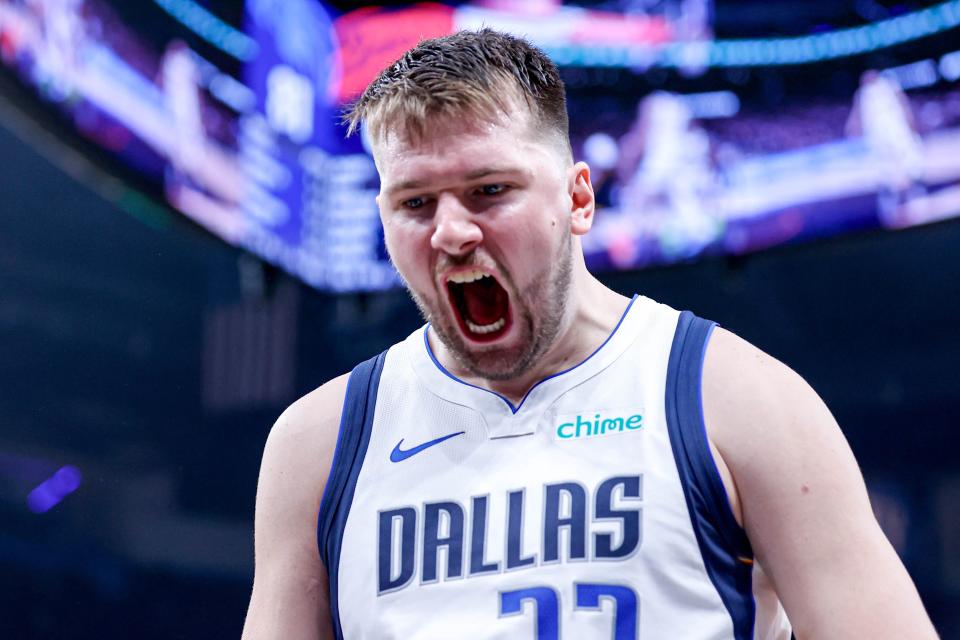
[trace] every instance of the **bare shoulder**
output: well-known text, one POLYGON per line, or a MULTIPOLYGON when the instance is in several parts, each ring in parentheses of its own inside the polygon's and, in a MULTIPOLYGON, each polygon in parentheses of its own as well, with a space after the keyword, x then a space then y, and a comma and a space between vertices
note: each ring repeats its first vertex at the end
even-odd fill
POLYGON ((279 637, 318 640, 333 637, 329 616, 329 597, 326 572, 317 547, 316 529, 319 507, 335 450, 348 375, 343 375, 329 382, 295 402, 278 418, 269 435, 264 449, 257 489, 254 532, 255 564, 254 584, 243 636, 245 640, 279 637))
POLYGON ((909 576, 875 521, 861 473, 842 431, 819 395, 795 371, 728 331, 716 329, 708 346, 703 369, 702 403, 705 426, 720 469, 728 490, 738 497, 743 522, 756 556, 773 583, 798 637, 932 638, 936 636, 909 576))
POLYGON ((322 476, 324 480, 329 469, 337 439, 342 408, 349 374, 344 374, 328 382, 294 402, 277 419, 270 433, 265 447, 263 467, 272 466, 261 469, 261 478, 264 471, 282 473, 286 470, 298 473, 301 481, 308 477, 322 476), (273 468, 275 462, 279 467, 273 468))
POLYGON ((320 502, 331 465, 338 435, 340 418, 348 374, 334 379, 296 401, 282 413, 275 423, 268 437, 264 450, 258 483, 255 522, 255 541, 258 572, 265 560, 269 559, 275 545, 283 546, 296 538, 307 551, 314 549, 316 519, 320 502))
MULTIPOLYGON (((853 490, 859 507, 869 509, 862 479, 852 453, 835 419, 822 399, 806 381, 789 367, 738 336, 722 328, 717 328, 709 343, 704 363, 702 398, 705 422, 709 438, 732 473, 741 498, 746 499, 768 489, 803 495, 818 488, 826 490, 825 484, 839 483, 853 490), (764 482, 761 486, 749 484, 750 480, 764 482)), ((745 525, 750 526, 749 509, 744 509, 745 525)))
POLYGON ((279 527, 289 532, 288 524, 292 520, 315 526, 320 502, 333 460, 348 375, 343 375, 330 381, 291 404, 277 419, 265 443, 258 482, 256 515, 257 553, 262 553, 263 532, 279 527))
POLYGON ((729 468, 735 492, 742 504, 744 525, 747 529, 756 528, 759 514, 770 514, 769 505, 792 505, 796 498, 814 491, 830 493, 839 486, 861 516, 868 516, 869 507, 859 470, 843 434, 826 405, 806 381, 786 365, 727 330, 717 328, 711 338, 704 363, 702 397, 704 418, 710 442, 719 452, 721 460, 718 466, 729 468))
MULTIPOLYGON (((712 417, 708 422, 711 438, 720 447, 760 445, 752 438, 762 432, 769 436, 790 437, 794 434, 790 427, 800 421, 809 425, 810 412, 820 419, 827 418, 829 413, 817 394, 806 381, 786 365, 729 331, 718 327, 713 334, 707 349, 703 372, 703 398, 705 415, 712 417), (778 435, 770 432, 774 423, 782 426, 778 435)), ((831 417, 825 422, 833 423, 831 417)))

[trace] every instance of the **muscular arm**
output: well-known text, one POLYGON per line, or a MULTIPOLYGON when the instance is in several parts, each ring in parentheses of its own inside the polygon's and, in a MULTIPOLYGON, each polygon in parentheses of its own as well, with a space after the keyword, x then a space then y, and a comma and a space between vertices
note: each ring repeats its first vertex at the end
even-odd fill
POLYGON ((265 447, 258 484, 255 520, 255 574, 253 590, 242 637, 246 640, 282 639, 287 640, 326 640, 334 637, 329 616, 329 595, 325 568, 320 558, 317 543, 317 520, 319 505, 332 462, 347 379, 346 375, 335 379, 293 404, 279 418, 271 431, 265 447))
POLYGON ((730 492, 738 498, 742 519, 757 558, 771 578, 799 639, 863 638, 900 640, 937 637, 909 576, 875 520, 858 466, 832 415, 814 391, 789 368, 726 331, 717 328, 708 347, 703 376, 704 415, 710 439, 719 452, 721 471, 725 465, 733 476, 724 478, 730 492))

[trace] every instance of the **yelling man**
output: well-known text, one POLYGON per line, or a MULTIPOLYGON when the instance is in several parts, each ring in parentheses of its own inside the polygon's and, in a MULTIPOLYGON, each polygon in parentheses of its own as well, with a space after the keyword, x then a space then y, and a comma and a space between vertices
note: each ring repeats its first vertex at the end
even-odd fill
POLYGON ((377 76, 349 113, 350 128, 367 127, 382 185, 378 199, 388 252, 427 322, 410 337, 297 401, 279 419, 266 443, 258 488, 255 527, 256 572, 244 638, 442 638, 789 639, 792 628, 799 638, 933 639, 936 635, 907 573, 874 519, 856 461, 829 411, 811 388, 789 368, 712 323, 637 295, 628 299, 607 288, 587 271, 580 242, 594 221, 595 204, 588 166, 571 158, 563 84, 553 63, 524 40, 485 29, 422 42, 377 76))

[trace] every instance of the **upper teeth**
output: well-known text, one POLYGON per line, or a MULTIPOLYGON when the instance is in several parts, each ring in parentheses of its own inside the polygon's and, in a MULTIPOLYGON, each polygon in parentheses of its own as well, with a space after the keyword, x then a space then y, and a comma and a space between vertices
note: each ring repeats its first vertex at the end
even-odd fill
POLYGON ((448 281, 456 283, 469 283, 486 277, 490 277, 490 274, 479 270, 472 270, 470 271, 465 271, 452 274, 448 277, 448 281))

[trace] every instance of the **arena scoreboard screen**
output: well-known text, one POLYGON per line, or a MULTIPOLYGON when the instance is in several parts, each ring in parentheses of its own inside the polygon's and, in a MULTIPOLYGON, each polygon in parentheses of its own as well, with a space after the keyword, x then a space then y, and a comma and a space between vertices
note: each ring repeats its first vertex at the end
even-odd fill
POLYGON ((177 29, 133 17, 108 0, 0 0, 0 56, 13 76, 83 137, 159 187, 168 204, 226 241, 243 248, 323 291, 379 291, 400 283, 384 249, 375 198, 380 185, 364 136, 346 137, 340 114, 381 68, 422 39, 485 26, 525 36, 549 52, 567 81, 574 155, 591 163, 599 207, 595 229, 583 240, 588 263, 594 270, 629 269, 728 254, 741 254, 776 245, 858 229, 905 227, 960 215, 960 52, 937 44, 907 51, 903 47, 958 30, 960 1, 874 16, 874 21, 776 38, 721 38, 714 33, 716 6, 709 0, 583 3, 489 0, 458 4, 424 3, 385 7, 303 0, 249 0, 232 24, 217 15, 217 2, 158 0, 147 3, 177 29), (889 65, 868 69, 868 53, 899 46, 889 65))

